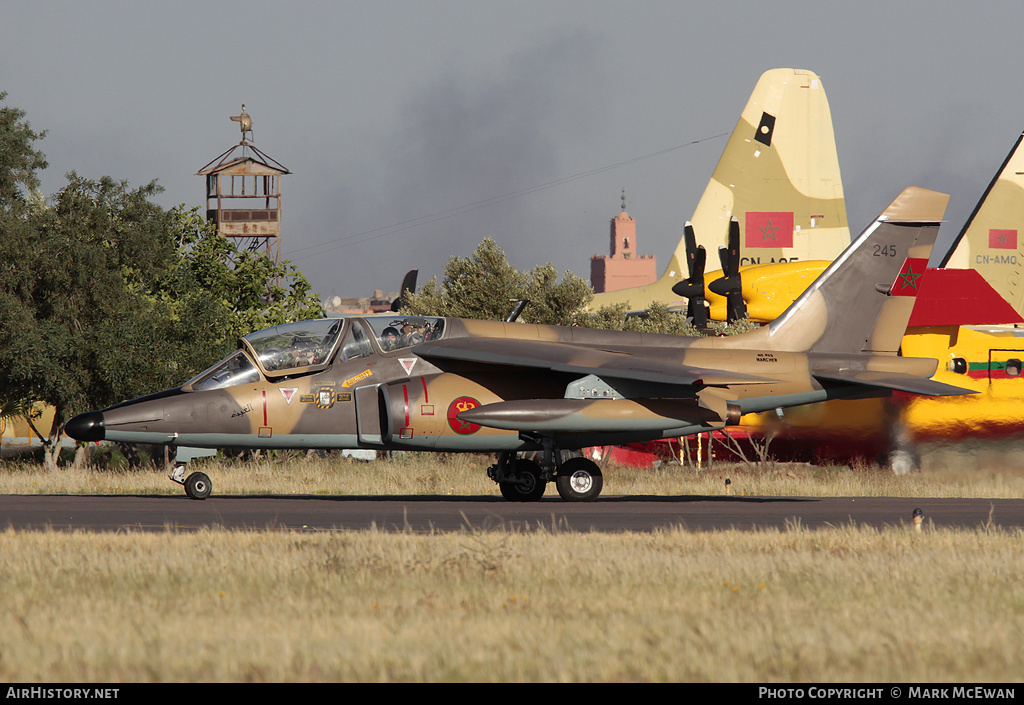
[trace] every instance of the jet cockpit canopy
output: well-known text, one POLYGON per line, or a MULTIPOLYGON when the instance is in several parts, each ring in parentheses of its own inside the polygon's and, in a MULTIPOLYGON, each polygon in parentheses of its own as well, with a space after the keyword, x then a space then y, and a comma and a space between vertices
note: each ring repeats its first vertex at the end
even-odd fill
POLYGON ((269 377, 278 377, 315 372, 327 367, 341 338, 340 334, 345 323, 345 319, 318 319, 295 322, 276 326, 249 334, 241 339, 242 347, 250 352, 263 372, 269 377))
POLYGON ((327 367, 341 339, 341 333, 346 321, 342 319, 319 319, 285 324, 254 332, 239 339, 240 349, 183 385, 185 390, 200 391, 258 382, 262 374, 270 378, 277 378, 317 372, 327 367))
POLYGON ((326 369, 335 357, 347 361, 377 354, 370 342, 375 339, 379 351, 386 354, 442 337, 444 330, 444 319, 437 317, 387 317, 337 318, 300 321, 272 327, 249 334, 240 339, 237 351, 184 385, 185 390, 200 391, 256 382, 262 375, 271 380, 314 373, 326 369))

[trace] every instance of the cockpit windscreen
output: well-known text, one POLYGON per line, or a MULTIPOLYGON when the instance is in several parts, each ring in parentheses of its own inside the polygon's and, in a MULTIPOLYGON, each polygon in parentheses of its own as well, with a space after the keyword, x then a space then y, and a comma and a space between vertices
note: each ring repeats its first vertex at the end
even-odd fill
POLYGON ((237 351, 213 367, 199 375, 185 385, 196 391, 209 390, 256 382, 260 380, 260 374, 247 356, 241 351, 237 351))
POLYGON ((327 364, 339 340, 339 335, 345 323, 345 319, 320 319, 318 320, 300 321, 273 327, 244 336, 244 339, 256 354, 260 365, 265 371, 271 374, 285 370, 310 367, 321 367, 327 364))

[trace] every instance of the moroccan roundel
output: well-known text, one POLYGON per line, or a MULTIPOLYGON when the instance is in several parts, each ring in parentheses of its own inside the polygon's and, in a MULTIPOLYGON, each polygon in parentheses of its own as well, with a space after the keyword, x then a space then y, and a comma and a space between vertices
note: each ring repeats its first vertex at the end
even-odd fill
POLYGON ((462 420, 456 417, 460 413, 480 406, 480 402, 471 397, 463 396, 452 401, 448 408, 447 415, 448 424, 457 434, 464 435, 469 435, 478 431, 482 426, 462 420))

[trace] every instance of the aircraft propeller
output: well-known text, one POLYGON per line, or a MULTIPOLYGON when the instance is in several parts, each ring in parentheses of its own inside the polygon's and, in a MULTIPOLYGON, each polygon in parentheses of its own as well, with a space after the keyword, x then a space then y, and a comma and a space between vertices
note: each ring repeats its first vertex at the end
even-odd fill
POLYGON ((694 326, 700 330, 708 327, 708 319, 705 295, 704 274, 706 259, 706 251, 704 247, 696 245, 694 230, 691 223, 687 222, 684 227, 684 240, 689 277, 673 285, 672 290, 676 295, 687 298, 687 315, 692 321, 694 326))
POLYGON ((742 296, 742 285, 740 273, 740 232, 738 220, 734 216, 730 222, 728 241, 728 246, 719 246, 719 255, 724 276, 711 282, 707 287, 714 293, 726 297, 727 309, 727 322, 731 323, 737 320, 747 318, 747 311, 745 302, 742 296))
POLYGON ((399 295, 391 304, 391 312, 398 312, 403 308, 406 302, 406 292, 413 294, 415 293, 418 274, 418 269, 413 269, 406 273, 402 283, 399 295))

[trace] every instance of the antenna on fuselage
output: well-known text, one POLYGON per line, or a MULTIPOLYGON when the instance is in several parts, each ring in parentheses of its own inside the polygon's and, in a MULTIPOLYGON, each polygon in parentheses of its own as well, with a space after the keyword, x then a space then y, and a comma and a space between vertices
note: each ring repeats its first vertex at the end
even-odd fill
POLYGON ((529 300, 521 300, 510 300, 515 302, 515 306, 505 322, 515 322, 525 307, 529 302, 529 300))

